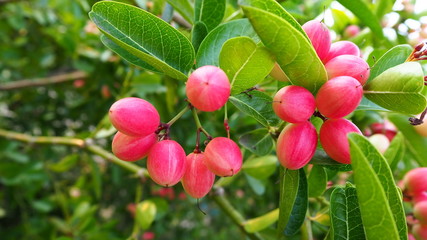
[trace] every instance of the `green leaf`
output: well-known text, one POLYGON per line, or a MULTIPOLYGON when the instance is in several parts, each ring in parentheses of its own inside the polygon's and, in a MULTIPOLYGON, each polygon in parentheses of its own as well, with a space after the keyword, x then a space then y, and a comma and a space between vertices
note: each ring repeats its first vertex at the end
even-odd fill
POLYGON ((191 24, 193 24, 194 14, 194 10, 192 6, 188 0, 166 0, 174 9, 180 13, 183 18, 191 24))
POLYGON ((409 124, 408 117, 403 115, 393 114, 388 115, 388 119, 401 131, 405 138, 405 143, 406 149, 412 153, 415 157, 419 165, 423 167, 427 167, 427 158, 424 156, 427 156, 427 139, 418 134, 415 130, 413 126, 409 124))
POLYGON ((357 189, 357 194, 363 221, 368 239, 400 239, 407 239, 407 230, 406 219, 403 207, 402 199, 396 187, 392 173, 385 159, 371 143, 364 137, 358 134, 350 133, 349 138, 351 158, 354 175, 354 179, 357 189))
POLYGON ((289 219, 284 230, 285 236, 292 236, 296 234, 304 223, 305 217, 307 212, 308 204, 308 188, 306 176, 303 168, 298 170, 299 174, 299 180, 298 189, 297 193, 289 219))
POLYGON ((254 178, 247 174, 245 174, 245 176, 247 180, 249 185, 256 194, 260 196, 261 195, 265 193, 266 186, 266 182, 262 180, 254 178))
POLYGON ((380 0, 382 1, 377 1, 375 2, 375 6, 377 18, 380 22, 381 21, 383 16, 387 13, 391 12, 394 4, 396 2, 393 0, 380 0))
POLYGON ((390 111, 374 103, 368 99, 364 96, 363 97, 361 103, 360 103, 355 111, 361 110, 362 111, 390 111))
POLYGON ((279 214, 279 209, 275 209, 259 217, 247 220, 243 223, 243 226, 246 231, 250 233, 253 233, 261 231, 268 227, 277 221, 279 214))
POLYGON ((156 210, 157 212, 156 204, 150 200, 146 200, 141 202, 136 206, 136 220, 141 228, 144 230, 148 229, 150 227, 156 216, 156 210))
POLYGON ((209 33, 203 41, 200 46, 197 53, 196 60, 196 64, 197 68, 202 66, 209 65, 219 66, 219 57, 221 49, 224 43, 229 39, 236 37, 243 36, 247 36, 253 39, 257 44, 259 41, 258 37, 253 29, 248 19, 240 19, 225 23, 220 25, 209 33))
POLYGON ((352 169, 351 165, 349 164, 343 164, 336 161, 332 159, 327 155, 325 151, 321 149, 317 149, 313 157, 309 162, 310 164, 319 165, 323 167, 331 170, 340 171, 351 171, 352 169))
POLYGON ((249 37, 244 36, 230 39, 225 42, 220 53, 220 66, 228 76, 232 87, 231 92, 232 95, 239 93, 254 86, 263 80, 271 71, 275 63, 274 57, 264 46, 257 46, 255 42, 249 37))
POLYGON ((308 196, 311 197, 316 197, 321 196, 326 189, 327 185, 327 175, 325 170, 322 166, 318 165, 314 165, 310 172, 308 179, 308 196))
POLYGON ((240 5, 246 6, 250 6, 261 9, 276 15, 287 21, 291 26, 297 30, 302 34, 303 34, 306 39, 309 40, 308 36, 306 34, 299 23, 295 20, 295 18, 284 9, 277 1, 273 0, 241 0, 240 5))
POLYGON ((202 22, 206 25, 208 32, 210 31, 220 24, 224 16, 226 4, 226 0, 196 0, 195 3, 195 21, 193 22, 202 22))
POLYGON ((56 172, 63 172, 68 171, 77 164, 80 158, 79 159, 79 154, 72 154, 63 158, 58 162, 50 164, 48 164, 48 169, 49 169, 56 172))
POLYGON ((289 22, 278 16, 263 10, 247 6, 242 6, 244 13, 249 19, 253 27, 261 39, 263 43, 276 57, 278 63, 293 84, 304 87, 314 93, 327 81, 327 75, 323 64, 317 55, 312 45, 303 34, 292 26, 289 22))
POLYGON ((277 124, 281 121, 274 112, 272 106, 272 98, 268 95, 262 92, 258 91, 252 91, 248 93, 251 95, 249 96, 246 94, 240 94, 233 96, 229 96, 229 101, 237 108, 242 112, 252 117, 260 123, 266 127, 277 124))
POLYGON ((299 189, 299 179, 300 175, 298 170, 291 170, 280 167, 280 181, 279 212, 279 216, 277 230, 277 235, 279 240, 283 235, 283 230, 287 227, 294 205, 299 189))
POLYGON ((382 39, 384 36, 379 20, 377 18, 367 5, 365 1, 359 0, 337 0, 337 1, 349 10, 357 17, 367 26, 368 26, 377 37, 382 39))
POLYGON ((369 82, 386 70, 392 67, 394 67, 401 64, 405 62, 405 61, 411 53, 413 48, 409 45, 399 45, 392 48, 379 58, 370 71, 370 76, 367 82, 369 82))
POLYGON ((258 129, 251 131, 244 134, 239 138, 239 143, 244 147, 253 153, 259 156, 264 156, 270 153, 273 147, 274 143, 273 139, 267 129, 258 129))
POLYGON ((395 171, 399 161, 402 160, 405 153, 405 140, 403 134, 400 132, 398 132, 391 142, 390 146, 387 149, 384 154, 385 159, 386 158, 392 172, 395 171))
POLYGON ((380 106, 393 111, 410 114, 417 114, 423 111, 427 105, 426 99, 423 95, 419 93, 424 87, 423 75, 423 71, 420 64, 415 62, 407 62, 391 68, 390 68, 383 72, 364 87, 364 94, 367 98, 380 106))
POLYGON ((245 172, 246 173, 251 176, 257 179, 266 179, 272 175, 276 170, 278 161, 276 156, 274 155, 268 155, 268 156, 246 159, 242 167, 245 172))
POLYGON ((193 46, 196 52, 197 52, 201 43, 208 33, 208 31, 206 25, 202 22, 195 22, 197 23, 193 26, 191 34, 192 38, 191 39, 193 46))
POLYGON ((186 37, 177 30, 159 18, 143 10, 133 6, 117 2, 109 1, 102 1, 94 4, 92 10, 89 14, 90 17, 102 32, 122 49, 139 58, 157 70, 177 79, 183 80, 188 79, 186 75, 191 68, 194 62, 194 50, 191 44, 186 37))
POLYGON ((356 188, 351 186, 347 186, 344 188, 336 188, 332 193, 330 199, 330 206, 331 226, 334 240, 366 239, 357 197, 356 192, 356 188))

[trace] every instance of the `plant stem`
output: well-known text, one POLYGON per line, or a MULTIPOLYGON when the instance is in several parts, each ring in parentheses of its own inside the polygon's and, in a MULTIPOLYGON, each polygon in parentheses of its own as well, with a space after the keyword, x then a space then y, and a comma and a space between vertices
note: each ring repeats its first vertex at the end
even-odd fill
POLYGON ((183 109, 175 116, 166 124, 169 126, 173 125, 178 119, 179 119, 190 109, 190 105, 188 105, 183 109))
POLYGON ((201 123, 197 114, 197 110, 194 108, 192 108, 192 112, 194 120, 195 120, 197 129, 201 132, 205 134, 205 135, 209 140, 212 139, 211 135, 202 127, 201 123))
POLYGON ((78 71, 77 71, 69 73, 65 73, 44 78, 27 79, 14 81, 10 82, 4 83, 0 86, 0 90, 13 90, 32 87, 43 86, 52 84, 61 83, 78 79, 86 78, 87 76, 86 72, 78 71))

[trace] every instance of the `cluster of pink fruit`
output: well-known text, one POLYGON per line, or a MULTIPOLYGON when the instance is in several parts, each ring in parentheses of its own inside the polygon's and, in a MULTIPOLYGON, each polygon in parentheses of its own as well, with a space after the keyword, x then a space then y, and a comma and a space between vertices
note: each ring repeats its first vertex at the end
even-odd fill
MULTIPOLYGON (((110 107, 109 114, 111 122, 118 131, 114 137, 112 144, 112 151, 118 158, 127 161, 135 161, 147 157, 147 169, 152 180, 162 186, 170 187, 181 181, 186 192, 192 197, 200 198, 206 195, 212 187, 216 176, 232 176, 240 171, 242 164, 242 154, 237 144, 229 138, 221 137, 212 138, 206 146, 205 152, 200 151, 197 141, 195 151, 187 155, 179 143, 169 138, 169 128, 171 124, 161 123, 159 115, 155 107, 148 102, 139 98, 129 97, 117 101, 110 107)), ((190 76, 187 82, 186 89, 187 96, 191 106, 203 111, 214 111, 220 109, 227 101, 230 94, 230 83, 225 73, 219 68, 212 66, 204 66, 194 71, 190 76)))
POLYGON ((417 168, 413 169, 406 174, 403 180, 403 191, 405 198, 405 200, 410 201, 414 204, 413 212, 416 219, 413 223, 412 230, 413 236, 418 240, 427 239, 427 168, 417 168))
POLYGON ((313 114, 325 120, 319 132, 319 137, 323 148, 332 159, 342 163, 350 164, 349 146, 346 135, 351 132, 362 133, 351 121, 343 118, 353 112, 362 100, 363 94, 363 86, 366 82, 370 74, 369 66, 360 56, 360 50, 354 43, 347 41, 339 41, 332 44, 328 28, 321 22, 312 20, 302 26, 309 38, 318 56, 326 68, 329 80, 321 87, 315 97, 305 88, 293 85, 284 87, 277 92, 273 100, 273 108, 275 112, 281 119, 290 123, 280 134, 277 144, 277 153, 279 160, 284 167, 291 169, 299 169, 306 165, 314 155, 318 142, 317 131, 309 119, 313 114))

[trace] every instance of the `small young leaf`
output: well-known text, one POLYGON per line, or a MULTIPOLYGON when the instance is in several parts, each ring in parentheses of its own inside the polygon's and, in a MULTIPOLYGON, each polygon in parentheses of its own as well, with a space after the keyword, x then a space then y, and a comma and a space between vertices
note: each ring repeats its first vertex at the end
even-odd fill
POLYGON ((308 189, 309 193, 308 196, 311 197, 317 197, 323 194, 323 193, 326 189, 327 185, 327 175, 325 169, 320 165, 314 165, 310 172, 308 179, 308 189))
POLYGON ((268 156, 246 159, 242 167, 245 172, 246 173, 251 176, 258 179, 266 179, 272 175, 276 170, 278 162, 277 157, 274 155, 268 155, 268 156))
POLYGON ((252 91, 248 93, 251 95, 249 96, 246 94, 242 93, 234 96, 230 96, 229 101, 237 108, 244 113, 252 117, 260 123, 266 127, 278 124, 280 121, 276 114, 274 112, 272 106, 272 98, 268 95, 262 92, 258 91, 252 91))
POLYGON ((247 232, 252 233, 258 232, 263 230, 268 227, 274 223, 278 220, 279 213, 279 209, 275 209, 261 216, 252 219, 246 220, 243 224, 243 226, 247 232))
POLYGON ((323 64, 317 55, 313 47, 303 34, 292 26, 289 22, 278 16, 269 12, 257 8, 246 6, 241 6, 244 12, 251 22, 252 25, 264 44, 276 57, 278 63, 293 84, 304 87, 314 93, 327 81, 327 76, 325 68, 323 64))
POLYGON ((407 229, 406 220, 401 197, 398 192, 390 169, 385 159, 371 143, 365 137, 351 132, 348 136, 355 183, 357 188, 357 195, 359 200, 359 204, 366 233, 368 239, 402 239, 407 239, 407 229))
POLYGON ((356 188, 351 186, 347 186, 344 188, 336 188, 332 193, 330 199, 330 206, 331 226, 333 235, 334 235, 333 239, 337 240, 362 239, 366 239, 357 197, 356 192, 356 188))
POLYGON ((263 46, 257 46, 253 40, 248 37, 238 37, 227 40, 224 44, 221 50, 220 57, 220 66, 228 76, 232 87, 231 95, 237 94, 256 85, 264 79, 271 71, 275 63, 273 55, 263 46))
POLYGON ((270 153, 273 147, 274 143, 274 142, 272 138, 267 129, 257 129, 250 132, 243 134, 239 139, 239 143, 244 147, 253 153, 259 156, 264 156, 270 153))
POLYGON ((196 64, 197 68, 202 66, 209 65, 219 66, 219 57, 221 49, 224 43, 229 39, 236 37, 243 36, 247 36, 253 39, 257 43, 259 42, 259 38, 253 29, 248 19, 241 19, 237 20, 234 20, 220 25, 209 33, 206 37, 201 43, 197 52, 196 60, 196 64))
POLYGON ((156 204, 150 200, 146 200, 136 205, 136 220, 141 228, 144 230, 148 229, 151 225, 155 218, 157 209, 156 208, 156 204))
POLYGON ((405 144, 404 139, 405 141, 403 134, 400 132, 398 132, 391 142, 390 146, 387 149, 384 154, 385 159, 386 158, 392 172, 396 169, 398 163, 403 157, 405 153, 405 144))
POLYGON ((193 22, 202 22, 206 25, 208 32, 215 28, 218 24, 220 24, 224 16, 225 11, 226 1, 224 0, 196 0, 195 3, 195 21, 193 22))
POLYGON ((427 107, 426 97, 419 93, 424 88, 423 71, 420 64, 415 62, 408 62, 388 69, 379 75, 364 87, 364 94, 367 98, 380 106, 393 111, 410 114, 417 114, 423 111, 427 107))

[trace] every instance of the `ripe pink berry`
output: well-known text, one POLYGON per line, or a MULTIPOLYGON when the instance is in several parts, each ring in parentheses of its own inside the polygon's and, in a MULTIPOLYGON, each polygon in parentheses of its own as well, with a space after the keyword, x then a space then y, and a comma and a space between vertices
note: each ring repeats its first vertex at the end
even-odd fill
POLYGON ((306 89, 299 86, 292 85, 284 87, 278 91, 274 97, 273 102, 273 110, 282 120, 293 123, 305 122, 310 118, 314 111, 316 107, 315 100, 314 96, 306 89))
POLYGON ((289 169, 294 170, 304 167, 311 159, 315 152, 317 144, 317 133, 315 128, 311 122, 307 121, 306 122, 294 124, 290 124, 283 129, 279 137, 277 142, 277 146, 276 150, 279 161, 284 167, 289 169))
POLYGON ((330 60, 338 56, 343 55, 353 55, 359 57, 360 57, 360 50, 358 46, 352 42, 348 41, 339 41, 332 44, 329 51, 329 52, 327 56, 324 60, 323 62, 326 63, 330 60))
POLYGON ((411 170, 407 173, 406 174, 403 179, 406 191, 409 196, 411 196, 415 197, 420 194, 427 191, 427 167, 422 167, 420 168, 416 168, 411 170))
POLYGON ((205 196, 211 189, 214 183, 215 177, 214 173, 213 173, 206 167, 205 162, 205 158, 204 153, 190 153, 186 158, 186 170, 184 175, 181 181, 184 189, 189 195, 195 198, 201 198, 205 196))
POLYGON ((329 30, 325 24, 317 20, 312 20, 307 22, 302 26, 302 27, 311 41, 312 44, 317 54, 322 61, 327 57, 331 44, 331 40, 329 30))
POLYGON ((347 134, 353 132, 357 133, 362 134, 360 130, 353 123, 346 119, 330 119, 324 122, 320 130, 319 135, 322 146, 326 153, 333 159, 338 162, 346 164, 351 164, 349 143, 347 138, 347 134))
POLYGON ((366 82, 369 77, 370 71, 369 65, 361 58, 357 56, 351 55, 341 55, 329 60, 325 65, 328 75, 329 79, 340 76, 349 76, 354 78, 359 81, 363 86, 366 82))
POLYGON ((112 144, 112 153, 120 159, 126 161, 135 161, 143 158, 147 156, 149 151, 153 145, 157 142, 157 136, 154 132, 146 136, 141 137, 129 136, 124 134, 120 132, 117 132, 113 139, 112 144))
POLYGON ((223 137, 217 137, 210 141, 207 145, 205 149, 205 163, 209 170, 215 174, 219 176, 232 176, 236 174, 240 171, 242 164, 242 154, 239 147, 235 142, 230 139, 223 137))
POLYGON ((215 66, 204 66, 195 70, 190 76, 186 84, 186 94, 190 103, 199 110, 208 112, 215 111, 221 108, 227 101, 230 95, 231 90, 230 83, 226 74, 219 68, 215 66))
POLYGON ((413 236, 418 240, 426 240, 427 238, 427 225, 419 224, 414 224, 412 230, 413 236))
POLYGON ((360 31, 360 27, 356 25, 350 25, 345 29, 344 34, 344 36, 349 37, 354 37, 358 35, 360 31))
POLYGON ((160 117, 157 111, 154 106, 150 103, 143 99, 132 97, 127 97, 129 98, 124 98, 117 101, 112 105, 109 111, 109 116, 112 123, 116 129, 124 134, 131 136, 145 136, 155 132, 157 128, 160 123, 160 117))
POLYGON ((421 224, 427 224, 427 201, 422 201, 424 202, 420 202, 416 203, 415 207, 414 208, 414 216, 418 219, 421 224))
POLYGON ((168 187, 172 186, 179 182, 183 176, 185 172, 185 163, 186 155, 184 150, 176 141, 170 140, 164 140, 155 144, 151 149, 148 155, 147 164, 147 169, 153 181, 160 185, 168 187))
POLYGON ((372 145, 376 146, 375 147, 379 152, 384 154, 390 145, 390 142, 386 135, 378 133, 376 134, 374 134, 368 137, 368 139, 372 145))
POLYGON ((425 192, 421 192, 416 195, 412 197, 412 203, 416 205, 418 203, 422 202, 427 201, 427 192, 423 191, 425 192))
POLYGON ((349 114, 355 110, 361 101, 363 96, 363 88, 361 84, 355 79, 351 77, 345 76, 340 76, 329 80, 320 88, 316 96, 316 104, 317 108, 321 114, 328 118, 341 118, 349 114))

